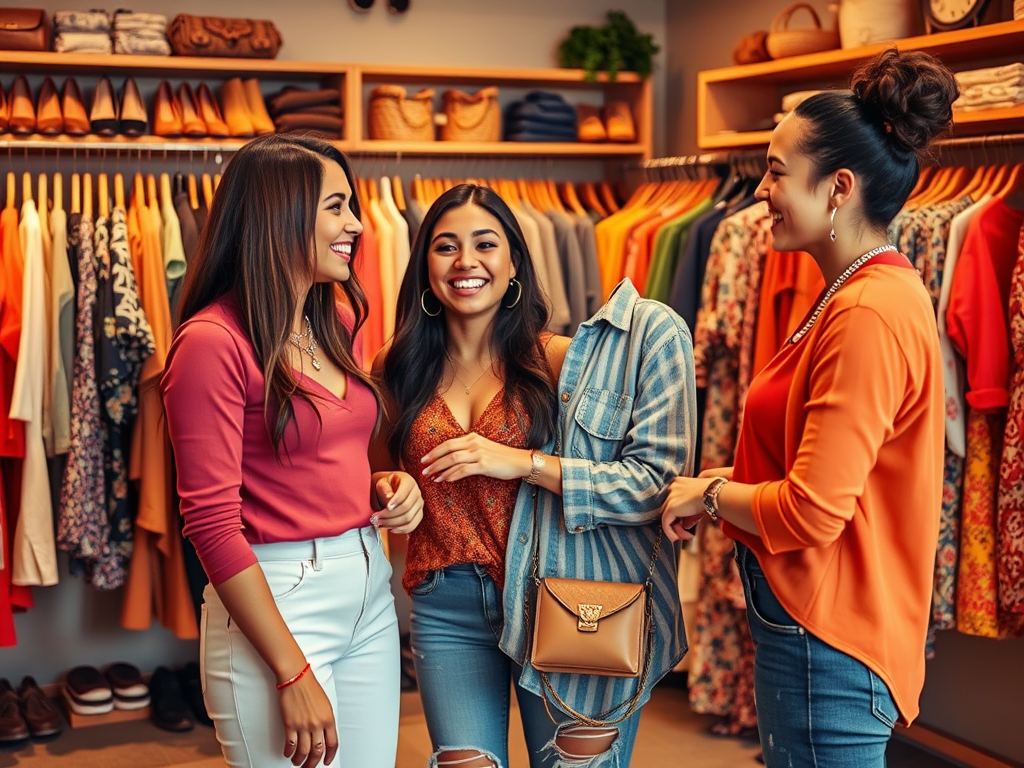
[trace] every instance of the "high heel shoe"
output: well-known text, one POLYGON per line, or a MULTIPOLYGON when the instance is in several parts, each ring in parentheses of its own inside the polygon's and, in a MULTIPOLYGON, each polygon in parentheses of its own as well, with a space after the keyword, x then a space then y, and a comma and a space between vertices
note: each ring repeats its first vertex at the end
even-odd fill
POLYGON ((243 82, 246 101, 256 134, 261 135, 275 132, 275 126, 267 111, 265 101, 257 79, 252 78, 243 82))
POLYGON ((213 137, 225 138, 231 136, 230 131, 221 114, 220 108, 206 83, 200 83, 196 93, 200 114, 206 126, 208 134, 213 137))
POLYGON ((25 76, 20 75, 15 78, 10 95, 8 125, 9 129, 15 134, 30 134, 36 132, 36 115, 30 90, 25 76))
POLYGON ((62 110, 64 125, 64 132, 75 136, 88 134, 90 129, 90 122, 86 112, 81 92, 75 79, 70 77, 65 80, 62 90, 62 110))
POLYGON ((221 90, 221 103, 225 120, 229 128, 232 137, 243 138, 251 138, 255 133, 253 122, 250 116, 245 93, 240 78, 231 78, 223 83, 221 90))
POLYGON ((40 87, 37 110, 37 132, 46 135, 57 135, 62 133, 64 129, 64 123, 58 94, 54 82, 50 77, 46 77, 40 87))
POLYGON ((166 137, 179 137, 182 133, 182 119, 181 110, 176 101, 170 85, 167 81, 161 81, 154 98, 153 109, 153 131, 154 135, 166 137))
POLYGON ((145 134, 148 128, 148 121, 146 108, 133 78, 128 77, 122 88, 120 103, 120 132, 125 135, 134 137, 145 134))
POLYGON ((195 95, 187 82, 182 82, 177 93, 177 99, 181 110, 182 132, 185 136, 198 137, 207 135, 207 126, 200 115, 195 95))
POLYGON ((93 133, 103 136, 115 136, 118 129, 118 117, 111 83, 107 76, 102 76, 97 84, 90 112, 90 125, 93 133))

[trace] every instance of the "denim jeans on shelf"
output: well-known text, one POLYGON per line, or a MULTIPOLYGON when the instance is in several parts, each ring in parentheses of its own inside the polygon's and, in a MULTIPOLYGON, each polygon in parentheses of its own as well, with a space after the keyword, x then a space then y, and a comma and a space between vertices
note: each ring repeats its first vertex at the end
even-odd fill
POLYGON ((737 559, 745 593, 751 632, 755 645, 755 692, 759 732, 767 768, 884 768, 886 747, 899 714, 886 684, 863 663, 819 640, 794 621, 775 597, 754 554, 746 547, 737 543, 737 559))
POLYGON ((539 696, 518 686, 521 668, 497 647, 503 624, 502 592, 479 565, 454 565, 432 573, 412 591, 411 643, 425 716, 434 751, 429 764, 434 768, 438 751, 470 749, 488 754, 500 768, 508 768, 508 737, 511 688, 515 689, 532 768, 554 768, 571 765, 614 768, 627 767, 639 720, 639 712, 616 727, 620 732, 610 751, 593 759, 577 761, 561 758, 550 747, 557 731, 539 696))

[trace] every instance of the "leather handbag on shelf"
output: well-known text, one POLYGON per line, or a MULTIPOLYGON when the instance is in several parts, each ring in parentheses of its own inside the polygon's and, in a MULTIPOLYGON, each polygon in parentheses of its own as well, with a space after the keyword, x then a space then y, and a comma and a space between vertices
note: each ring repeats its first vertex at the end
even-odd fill
POLYGON ((440 130, 440 139, 444 141, 473 141, 496 142, 501 140, 501 110, 498 101, 498 87, 491 86, 483 88, 473 95, 454 90, 447 90, 442 95, 443 107, 446 119, 440 130))
MULTIPOLYGON (((532 575, 535 588, 535 603, 532 618, 533 629, 530 664, 539 671, 548 696, 555 700, 562 710, 583 724, 598 727, 613 725, 630 717, 636 710, 649 676, 655 629, 652 622, 652 579, 661 547, 662 532, 659 524, 646 581, 642 584, 609 582, 551 577, 539 578, 539 541, 535 526, 532 575), (628 700, 598 716, 590 716, 576 711, 559 696, 550 682, 547 673, 577 674, 640 678, 635 694, 628 700), (602 719, 623 708, 625 712, 613 719, 602 719)), ((534 496, 535 521, 538 501, 534 496)))
POLYGON ((185 56, 242 58, 276 58, 282 43, 281 35, 272 21, 243 18, 231 18, 178 14, 168 26, 167 35, 174 55, 185 56))
POLYGON ((50 28, 45 11, 41 9, 21 8, 0 8, 0 50, 48 51, 50 47, 50 28))
POLYGON ((434 90, 424 89, 409 97, 404 87, 393 85, 377 86, 370 94, 368 108, 368 131, 370 139, 377 140, 408 141, 433 141, 435 137, 434 130, 433 102, 434 90))

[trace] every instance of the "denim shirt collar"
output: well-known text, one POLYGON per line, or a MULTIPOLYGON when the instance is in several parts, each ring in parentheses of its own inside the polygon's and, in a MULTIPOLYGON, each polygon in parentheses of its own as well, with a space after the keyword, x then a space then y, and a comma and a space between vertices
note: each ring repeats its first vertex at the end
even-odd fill
POLYGON ((602 321, 629 333, 632 324, 634 307, 640 296, 629 278, 624 278, 613 290, 608 300, 593 317, 581 324, 581 328, 593 326, 602 321))

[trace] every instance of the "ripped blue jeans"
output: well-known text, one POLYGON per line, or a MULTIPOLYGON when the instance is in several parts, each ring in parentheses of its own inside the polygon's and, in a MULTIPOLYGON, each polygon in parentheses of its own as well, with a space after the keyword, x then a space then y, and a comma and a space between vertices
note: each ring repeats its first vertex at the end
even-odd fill
POLYGON ((498 768, 508 768, 508 737, 511 691, 515 690, 532 768, 558 768, 565 765, 592 768, 627 768, 639 720, 639 712, 615 727, 619 733, 609 753, 581 760, 560 754, 554 745, 556 727, 546 712, 542 698, 518 685, 521 668, 498 648, 503 622, 502 591, 480 566, 470 564, 452 566, 433 572, 412 590, 411 643, 425 716, 434 751, 429 768, 437 767, 437 752, 473 749, 489 757, 498 768))
POLYGON ((775 597, 754 554, 742 544, 737 544, 737 558, 748 609, 748 620, 755 645, 755 693, 759 731, 765 763, 770 768, 885 768, 885 750, 898 716, 892 696, 882 679, 863 663, 819 640, 793 619, 775 597))

